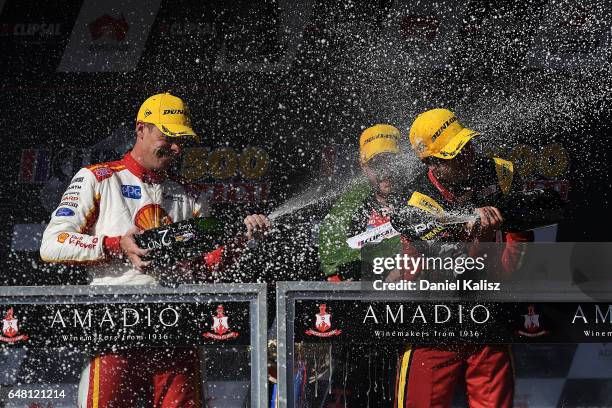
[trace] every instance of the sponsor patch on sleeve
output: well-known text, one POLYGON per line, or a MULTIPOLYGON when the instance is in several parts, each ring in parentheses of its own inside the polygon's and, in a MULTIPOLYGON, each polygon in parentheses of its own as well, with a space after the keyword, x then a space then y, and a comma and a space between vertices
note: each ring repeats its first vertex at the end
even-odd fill
POLYGON ((58 216, 72 216, 74 215, 74 211, 72 209, 66 208, 60 208, 56 211, 55 215, 58 216))
POLYGON ((105 167, 100 167, 98 168, 92 170, 92 171, 94 175, 99 182, 113 175, 113 170, 109 168, 105 167))

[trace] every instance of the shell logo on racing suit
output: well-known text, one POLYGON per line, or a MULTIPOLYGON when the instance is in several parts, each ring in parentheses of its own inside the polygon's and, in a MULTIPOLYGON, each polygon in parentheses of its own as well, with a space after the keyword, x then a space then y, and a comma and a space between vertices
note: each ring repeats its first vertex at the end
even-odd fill
POLYGON ((167 213, 160 205, 156 204, 149 204, 139 209, 134 218, 134 225, 141 229, 145 230, 154 228, 158 227, 162 225, 167 225, 173 222, 171 217, 167 213))

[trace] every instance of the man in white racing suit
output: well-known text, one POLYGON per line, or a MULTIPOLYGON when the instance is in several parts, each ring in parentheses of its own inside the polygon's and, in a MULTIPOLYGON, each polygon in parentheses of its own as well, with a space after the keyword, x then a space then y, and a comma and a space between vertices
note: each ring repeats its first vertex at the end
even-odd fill
MULTIPOLYGON (((135 145, 121 160, 84 167, 73 178, 43 235, 40 254, 45 262, 90 265, 91 285, 125 285, 156 284, 156 279, 147 272, 150 262, 142 259, 150 251, 137 246, 133 236, 144 230, 196 217, 208 215, 209 209, 204 193, 178 177, 170 175, 166 170, 181 156, 185 143, 198 138, 191 127, 186 107, 181 99, 167 93, 152 96, 143 103, 137 115, 135 145)), ((145 398, 156 407, 199 407, 199 362, 194 349, 131 349, 126 351, 103 353, 92 357, 82 374, 79 390, 79 407, 133 407, 139 398, 143 398, 143 390, 152 390, 145 398)), ((245 217, 246 239, 252 239, 254 230, 266 230, 269 226, 269 220, 263 215, 255 214, 245 217)), ((217 266, 228 256, 226 247, 220 247, 202 257, 201 263, 210 268, 217 266)))

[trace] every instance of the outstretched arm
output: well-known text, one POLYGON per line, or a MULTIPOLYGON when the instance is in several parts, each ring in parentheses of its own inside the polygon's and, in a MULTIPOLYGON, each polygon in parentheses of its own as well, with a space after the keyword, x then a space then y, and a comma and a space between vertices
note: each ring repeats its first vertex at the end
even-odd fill
POLYGON ((41 258, 47 262, 70 264, 97 263, 105 261, 107 257, 104 247, 104 235, 90 235, 92 227, 96 221, 98 216, 100 197, 97 180, 90 170, 83 168, 77 173, 64 193, 58 207, 53 213, 50 221, 43 235, 40 251, 41 258))

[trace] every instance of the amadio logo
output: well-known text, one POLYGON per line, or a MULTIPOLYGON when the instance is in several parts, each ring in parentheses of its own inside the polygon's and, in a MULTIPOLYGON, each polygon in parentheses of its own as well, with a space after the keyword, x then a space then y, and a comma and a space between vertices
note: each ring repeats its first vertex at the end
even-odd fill
POLYGON ((11 306, 8 310, 5 316, 2 321, 3 322, 2 329, 2 335, 0 335, 0 342, 9 343, 15 343, 21 341, 28 341, 28 336, 24 334, 19 335, 19 324, 18 320, 14 314, 13 308, 11 306))
POLYGON ((202 334, 204 338, 221 341, 226 340, 237 338, 239 335, 239 333, 230 329, 229 318, 225 313, 223 305, 219 305, 216 310, 216 315, 212 317, 212 321, 211 330, 202 334))
POLYGON ((316 320, 315 325, 316 330, 308 329, 305 332, 306 335, 318 337, 328 337, 339 336, 343 331, 339 329, 332 329, 332 315, 327 312, 327 304, 319 304, 319 312, 315 316, 316 320))
POLYGON ((547 335, 549 332, 541 327, 540 314, 536 313, 534 305, 529 305, 527 314, 523 315, 524 319, 523 328, 517 331, 517 334, 524 337, 538 337, 547 335))

